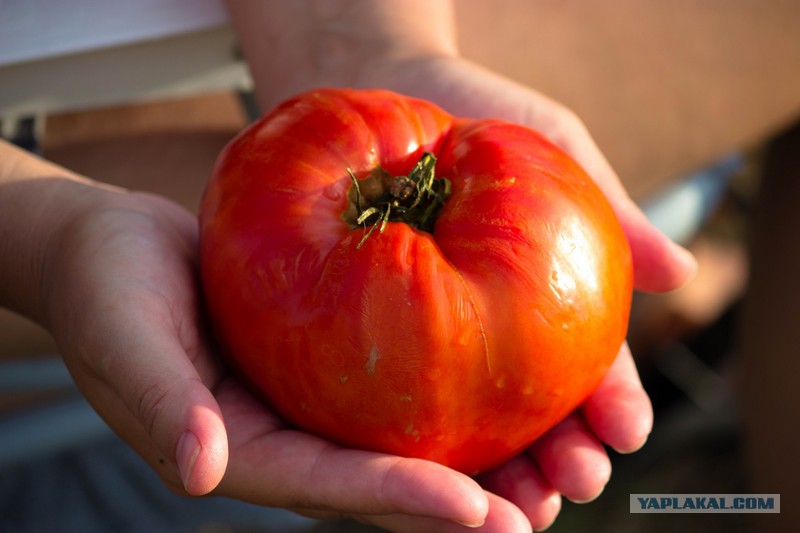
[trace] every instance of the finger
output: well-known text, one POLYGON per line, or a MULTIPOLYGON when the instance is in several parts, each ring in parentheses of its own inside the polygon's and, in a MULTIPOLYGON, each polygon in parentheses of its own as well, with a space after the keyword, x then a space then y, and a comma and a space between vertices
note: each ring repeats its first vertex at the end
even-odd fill
POLYGON ((487 493, 486 497, 489 504, 489 510, 482 524, 460 524, 456 522, 432 518, 408 515, 369 515, 359 517, 359 521, 377 526, 392 532, 403 533, 411 532, 420 533, 470 533, 474 531, 482 533, 530 533, 532 527, 523 512, 510 502, 492 493, 487 493))
POLYGON ((537 466, 527 456, 522 455, 503 465, 479 476, 478 481, 488 490, 515 504, 526 516, 535 531, 541 531, 552 525, 561 509, 561 495, 543 476, 537 466))
POLYGON ((340 447, 309 434, 292 430, 275 430, 274 423, 263 429, 263 420, 270 416, 262 404, 232 380, 222 384, 217 391, 230 436, 231 460, 219 490, 220 494, 262 505, 335 511, 350 515, 367 514, 404 514, 432 517, 464 523, 482 523, 489 508, 486 495, 479 485, 467 476, 432 462, 340 447), (262 424, 262 430, 253 430, 258 424, 262 424))
POLYGON ((126 303, 111 309, 94 326, 93 333, 85 333, 80 356, 65 358, 84 394, 107 423, 142 456, 161 476, 167 484, 183 487, 188 494, 199 495, 208 493, 220 482, 225 470, 228 452, 226 432, 219 406, 193 366, 176 333, 166 325, 171 322, 159 305, 138 293, 134 297, 120 299, 126 303))
POLYGON ((637 450, 643 446, 653 426, 653 411, 651 402, 641 383, 630 349, 626 342, 605 377, 593 394, 583 405, 582 412, 588 425, 600 440, 621 453, 630 453, 637 450))
POLYGON ((528 452, 537 464, 543 475, 555 489, 572 501, 580 503, 593 500, 601 494, 611 475, 611 463, 602 444, 596 439, 581 417, 577 414, 573 414, 549 431, 532 445, 528 452))
POLYGON ((618 217, 629 242, 633 258, 635 286, 642 291, 653 292, 664 292, 676 289, 688 282, 694 275, 697 269, 696 259, 689 251, 675 243, 649 222, 642 211, 630 199, 626 198, 619 201, 615 206, 618 217))

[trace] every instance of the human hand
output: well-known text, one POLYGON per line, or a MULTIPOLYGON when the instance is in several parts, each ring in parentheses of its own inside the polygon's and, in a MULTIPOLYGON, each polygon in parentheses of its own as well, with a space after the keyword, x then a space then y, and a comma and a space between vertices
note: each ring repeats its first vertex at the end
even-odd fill
MULTIPOLYGON (((395 531, 462 531, 459 523, 484 524, 482 531, 515 531, 545 525, 557 515, 561 492, 577 500, 591 495, 605 480, 603 456, 577 453, 581 439, 591 442, 593 438, 579 422, 569 422, 541 439, 528 454, 480 478, 491 493, 467 477, 432 463, 340 448, 317 438, 290 430, 240 386, 217 361, 207 340, 199 306, 195 276, 196 222, 192 216, 163 198, 100 188, 88 182, 60 180, 58 195, 42 186, 32 199, 46 199, 34 220, 47 219, 44 209, 69 205, 40 254, 42 265, 33 278, 41 283, 38 312, 29 310, 54 333, 77 383, 105 421, 136 449, 175 491, 197 495, 211 492, 265 505, 287 507, 315 517, 347 516, 395 531), (570 477, 571 470, 588 474, 570 477), (537 458, 538 467, 526 457, 537 458)), ((639 442, 626 417, 604 419, 616 402, 639 414, 629 359, 621 358, 583 412, 590 427, 608 444, 623 449, 639 442), (625 403, 628 388, 634 401, 625 403)), ((39 173, 48 176, 60 173, 48 167, 39 173)), ((26 167, 17 163, 12 170, 26 167)))
MULTIPOLYGON (((432 101, 456 116, 505 119, 537 129, 575 158, 596 181, 613 206, 632 248, 636 288, 647 291, 668 291, 684 284, 697 267, 692 256, 653 227, 626 193, 620 181, 578 117, 568 109, 549 98, 460 57, 455 38, 453 3, 447 0, 405 0, 401 5, 363 0, 342 0, 318 5, 310 2, 228 3, 256 84, 256 94, 265 110, 293 94, 318 87, 384 88, 432 101), (277 56, 271 52, 277 48, 283 52, 277 56)), ((639 449, 652 428, 653 416, 651 403, 640 382, 630 351, 625 344, 603 382, 580 409, 538 440, 523 456, 477 478, 486 488, 489 501, 486 530, 507 531, 530 528, 541 529, 551 524, 560 510, 561 495, 576 501, 587 501, 599 495, 609 478, 611 467, 603 443, 623 453, 639 449)))
MULTIPOLYGON (((596 440, 576 415, 540 440, 528 454, 479 478, 490 493, 470 478, 430 462, 342 448, 315 437, 288 428, 259 401, 249 394, 219 363, 208 340, 199 306, 195 268, 197 231, 195 218, 167 200, 149 195, 93 189, 90 185, 74 184, 86 207, 64 221, 47 259, 44 320, 57 339, 68 367, 85 396, 110 426, 134 448, 174 491, 197 495, 211 492, 269 506, 285 507, 307 515, 319 517, 349 517, 397 531, 457 531, 463 528, 457 522, 477 524, 485 521, 483 531, 515 531, 548 523, 557 514, 561 492, 574 499, 587 499, 608 478, 607 463, 596 440)), ((638 446, 637 437, 614 425, 617 418, 604 419, 606 412, 625 410, 616 407, 634 371, 629 357, 621 357, 584 411, 589 427, 613 446, 624 449, 638 446)), ((630 410, 639 411, 633 400, 630 410)))
POLYGON ((66 183, 72 197, 81 197, 80 206, 63 217, 44 259, 42 302, 38 318, 50 329, 79 388, 98 413, 160 475, 165 484, 177 492, 191 495, 218 494, 267 506, 289 508, 306 515, 324 517, 345 516, 402 531, 447 531, 454 521, 478 523, 484 520, 491 497, 472 479, 434 463, 342 448, 307 434, 289 428, 239 384, 219 362, 208 339, 200 307, 196 269, 197 219, 167 200, 151 195, 100 189, 89 183, 66 183))
MULTIPOLYGON (((570 467, 570 451, 588 448, 575 445, 595 439, 577 419, 545 437, 525 456, 479 479, 491 492, 485 492, 473 481, 435 464, 343 449, 301 433, 286 430, 281 422, 250 396, 220 367, 203 336, 205 330, 198 309, 195 274, 196 220, 168 201, 152 196, 96 189, 75 183, 92 201, 63 224, 48 261, 48 322, 81 389, 109 424, 125 438, 175 490, 196 494, 214 492, 266 505, 289 507, 313 516, 349 516, 399 531, 457 528, 452 521, 478 523, 485 520, 484 531, 523 530, 529 521, 538 527, 555 518, 562 493, 576 500, 591 497, 592 483, 601 487, 607 477, 602 458, 571 455, 577 468, 570 467), (594 467, 587 479, 564 478, 567 471, 581 472, 581 464, 594 467), (520 498, 524 486, 535 488, 520 498)), ((606 442, 625 448, 625 434, 612 436, 606 442)), ((590 423, 590 428, 602 436, 602 409, 598 409, 600 421, 590 423)), ((618 374, 629 380, 623 363, 618 374)))
MULTIPOLYGON (((632 248, 636 286, 639 290, 660 292, 678 288, 691 277, 696 267, 693 257, 654 228, 626 193, 617 176, 575 113, 549 98, 458 56, 449 1, 393 5, 389 1, 378 5, 355 1, 338 2, 325 13, 314 13, 313 6, 293 4, 295 27, 283 30, 283 36, 298 52, 285 59, 292 70, 281 67, 280 60, 266 61, 264 42, 247 28, 266 19, 251 9, 245 18, 234 8, 234 22, 240 31, 256 82, 257 93, 265 109, 294 93, 320 86, 379 87, 432 101, 456 116, 505 119, 537 129, 575 158, 596 181, 614 208, 632 248), (314 44, 304 47, 296 36, 308 36, 307 27, 313 27, 314 44), (304 13, 314 14, 303 21, 304 13)), ((607 376, 583 407, 541 438, 524 455, 478 478, 490 493, 489 521, 524 524, 540 530, 554 521, 560 509, 562 495, 574 501, 590 501, 600 493, 610 477, 611 465, 603 443, 623 453, 634 451, 643 445, 652 427, 652 407, 640 381, 629 348, 624 344, 607 376)))
MULTIPOLYGON (((385 59, 368 64, 351 85, 371 88, 380 81, 382 87, 430 100, 459 116, 503 118, 527 125, 541 131, 568 152, 588 170, 610 200, 629 240, 633 254, 636 286, 641 290, 660 291, 676 288, 686 281, 694 269, 694 261, 688 253, 670 241, 651 225, 628 196, 615 174, 575 115, 552 100, 457 57, 433 55, 393 61, 385 59)), ((600 493, 610 477, 611 465, 603 443, 621 452, 631 452, 642 446, 652 427, 652 407, 639 379, 630 351, 625 344, 603 383, 581 409, 537 441, 523 456, 478 478, 486 489, 514 504, 516 509, 506 506, 502 511, 490 509, 490 515, 497 517, 502 513, 506 519, 519 512, 538 530, 555 520, 560 508, 562 495, 574 501, 590 501, 600 493)))
MULTIPOLYGON (((672 242, 652 225, 627 194, 619 179, 577 116, 564 106, 529 88, 522 86, 455 55, 441 54, 422 55, 392 62, 386 59, 369 63, 354 80, 356 86, 373 87, 379 79, 381 86, 437 103, 454 115, 475 118, 502 118, 539 130, 577 160, 600 186, 614 209, 628 238, 633 256, 636 288, 640 290, 658 292, 677 289, 693 275, 696 264, 690 253, 672 242)), ((611 474, 611 465, 603 443, 622 453, 633 452, 642 446, 652 428, 652 407, 639 379, 631 353, 625 343, 605 379, 582 408, 538 440, 525 455, 478 478, 486 488, 512 502, 523 511, 536 530, 553 523, 560 509, 560 494, 576 502, 591 501, 601 493, 611 474)))

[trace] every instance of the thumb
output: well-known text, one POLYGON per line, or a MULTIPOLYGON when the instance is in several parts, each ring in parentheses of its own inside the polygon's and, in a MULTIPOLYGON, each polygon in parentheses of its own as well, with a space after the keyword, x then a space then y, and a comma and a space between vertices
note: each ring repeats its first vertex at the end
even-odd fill
POLYGON ((618 218, 628 239, 633 257, 635 284, 639 290, 651 292, 665 292, 679 288, 692 278, 697 268, 696 260, 690 252, 671 240, 651 223, 640 209, 626 196, 615 205, 618 218))
MULTIPOLYGON (((199 380, 190 379, 175 387, 163 397, 168 406, 152 415, 152 436, 165 456, 173 461, 182 486, 186 493, 197 496, 207 494, 217 487, 225 472, 228 460, 228 445, 224 423, 218 405, 209 391, 199 380)), ((146 422, 149 415, 145 413, 144 418, 146 422)))
MULTIPOLYGON (((100 335, 84 343, 79 358, 64 357, 78 386, 97 412, 113 430, 145 459, 169 487, 193 495, 207 494, 217 486, 224 475, 228 460, 228 445, 225 427, 219 405, 199 374, 176 335, 170 335, 169 328, 157 328, 137 323, 143 321, 130 318, 124 330, 100 335)), ((112 331, 101 327, 93 331, 112 331)))

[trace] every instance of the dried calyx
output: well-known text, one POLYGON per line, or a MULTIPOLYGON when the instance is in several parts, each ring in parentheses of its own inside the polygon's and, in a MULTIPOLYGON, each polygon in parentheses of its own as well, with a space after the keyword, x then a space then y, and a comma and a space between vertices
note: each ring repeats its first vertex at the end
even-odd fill
POLYGON ((364 179, 358 180, 351 170, 347 169, 353 183, 348 194, 349 206, 343 216, 344 220, 353 228, 363 227, 366 231, 358 245, 359 249, 377 228, 380 234, 389 222, 403 222, 417 229, 432 233, 439 212, 450 194, 450 182, 445 178, 435 178, 435 167, 436 159, 431 153, 425 153, 407 176, 393 176, 379 166, 364 179))

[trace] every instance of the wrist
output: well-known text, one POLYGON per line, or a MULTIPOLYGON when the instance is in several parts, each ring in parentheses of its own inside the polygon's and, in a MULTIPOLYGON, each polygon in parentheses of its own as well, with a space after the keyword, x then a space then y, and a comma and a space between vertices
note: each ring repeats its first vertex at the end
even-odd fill
POLYGON ((458 55, 453 10, 450 0, 386 0, 379 2, 360 0, 327 0, 323 2, 269 2, 247 3, 229 2, 231 17, 255 82, 256 95, 263 110, 268 110, 290 96, 302 91, 322 86, 351 87, 375 86, 375 77, 368 74, 371 69, 385 70, 386 64, 399 64, 423 57, 452 57, 458 55))
POLYGON ((65 227, 69 226, 69 220, 92 203, 94 195, 99 189, 90 181, 3 142, 0 146, 0 305, 26 316, 42 324, 46 323, 46 305, 53 265, 53 250, 60 241, 65 227))

